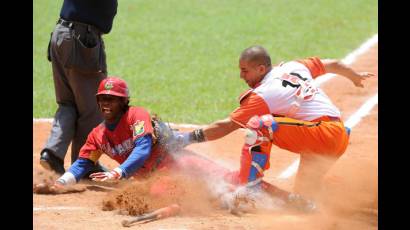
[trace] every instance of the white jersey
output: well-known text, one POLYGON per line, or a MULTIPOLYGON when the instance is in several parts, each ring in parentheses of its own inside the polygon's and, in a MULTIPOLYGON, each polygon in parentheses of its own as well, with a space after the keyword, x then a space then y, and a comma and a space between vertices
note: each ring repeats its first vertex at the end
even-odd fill
POLYGON ((242 105, 231 114, 231 119, 245 125, 251 116, 256 115, 260 115, 268 113, 278 116, 283 116, 295 119, 307 121, 311 121, 323 116, 340 117, 341 115, 339 109, 335 107, 326 94, 320 89, 316 87, 313 78, 318 76, 324 74, 324 67, 319 58, 312 58, 299 61, 291 61, 272 68, 272 69, 264 78, 256 88, 248 90, 240 99, 242 105))

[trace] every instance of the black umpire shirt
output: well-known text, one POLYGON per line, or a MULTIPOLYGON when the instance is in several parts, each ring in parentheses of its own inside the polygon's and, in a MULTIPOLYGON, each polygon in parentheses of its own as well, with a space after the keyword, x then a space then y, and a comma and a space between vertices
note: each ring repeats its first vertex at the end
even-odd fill
POLYGON ((98 28, 101 32, 105 34, 109 33, 112 27, 114 17, 117 12, 117 7, 118 5, 117 0, 64 0, 64 2, 60 12, 60 17, 65 20, 70 21, 75 21, 84 23, 92 25, 98 28))

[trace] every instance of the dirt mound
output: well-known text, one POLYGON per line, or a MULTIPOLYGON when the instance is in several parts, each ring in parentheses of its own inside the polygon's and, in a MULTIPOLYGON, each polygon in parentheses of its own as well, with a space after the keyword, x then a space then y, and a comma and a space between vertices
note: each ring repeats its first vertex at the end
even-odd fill
POLYGON ((45 170, 41 170, 34 173, 36 174, 33 181, 33 193, 40 194, 59 194, 78 193, 86 191, 86 186, 81 184, 77 184, 60 188, 54 188, 54 184, 56 180, 61 176, 53 172, 45 170))
POLYGON ((60 176, 57 174, 53 172, 42 169, 33 172, 33 184, 41 184, 39 183, 53 184, 60 176))
POLYGON ((186 215, 199 215, 209 212, 217 207, 216 201, 211 195, 204 180, 179 173, 167 174, 169 175, 158 174, 154 175, 148 179, 140 181, 135 181, 128 185, 116 191, 109 193, 103 201, 103 210, 119 210, 122 214, 126 214, 134 216, 153 211, 160 208, 173 204, 177 204, 181 206, 182 212, 186 215))

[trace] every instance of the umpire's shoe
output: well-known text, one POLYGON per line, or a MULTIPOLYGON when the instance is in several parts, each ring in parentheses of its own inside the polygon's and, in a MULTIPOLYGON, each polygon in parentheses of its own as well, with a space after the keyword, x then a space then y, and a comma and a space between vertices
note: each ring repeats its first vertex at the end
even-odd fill
POLYGON ((40 162, 41 166, 48 170, 54 171, 55 172, 61 175, 65 173, 64 165, 64 161, 53 154, 51 150, 45 149, 41 152, 40 157, 40 162))

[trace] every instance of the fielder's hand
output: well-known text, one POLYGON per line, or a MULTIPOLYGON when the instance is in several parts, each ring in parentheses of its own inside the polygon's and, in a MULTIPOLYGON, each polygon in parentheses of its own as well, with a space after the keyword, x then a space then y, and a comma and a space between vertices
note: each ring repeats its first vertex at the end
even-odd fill
POLYGON ((366 72, 361 72, 359 73, 358 73, 357 77, 351 78, 350 79, 356 87, 360 87, 362 88, 364 87, 363 82, 363 81, 367 79, 367 78, 374 77, 375 75, 374 73, 366 72))
POLYGON ((110 181, 117 180, 121 179, 122 174, 122 170, 119 168, 117 168, 109 172, 99 172, 91 174, 90 177, 94 181, 110 181))

